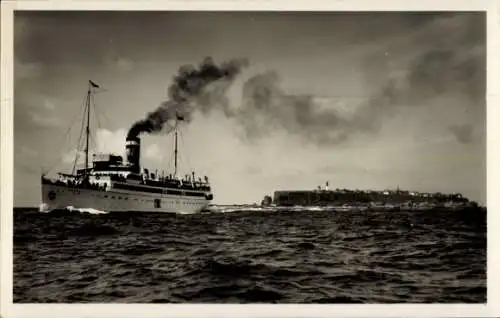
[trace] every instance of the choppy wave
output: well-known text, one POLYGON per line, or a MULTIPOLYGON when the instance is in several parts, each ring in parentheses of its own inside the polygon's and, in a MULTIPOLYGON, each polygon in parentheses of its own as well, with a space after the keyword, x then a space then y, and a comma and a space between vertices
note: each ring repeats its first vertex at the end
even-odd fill
POLYGON ((401 302, 480 303, 486 301, 486 212, 462 211, 394 212, 390 213, 359 211, 340 213, 315 209, 311 210, 252 209, 234 206, 219 207, 219 212, 233 212, 184 215, 149 213, 101 213, 66 211, 40 213, 36 210, 14 210, 14 302, 202 302, 231 303, 397 303, 401 302))

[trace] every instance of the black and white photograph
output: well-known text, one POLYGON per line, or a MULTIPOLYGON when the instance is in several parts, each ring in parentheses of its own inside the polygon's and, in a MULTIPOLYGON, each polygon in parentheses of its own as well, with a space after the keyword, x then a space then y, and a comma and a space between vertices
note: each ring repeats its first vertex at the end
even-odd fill
POLYGON ((487 231, 487 11, 298 11, 164 10, 15 10, 13 14, 13 129, 12 300, 14 304, 64 303, 109 304, 487 304, 487 231))

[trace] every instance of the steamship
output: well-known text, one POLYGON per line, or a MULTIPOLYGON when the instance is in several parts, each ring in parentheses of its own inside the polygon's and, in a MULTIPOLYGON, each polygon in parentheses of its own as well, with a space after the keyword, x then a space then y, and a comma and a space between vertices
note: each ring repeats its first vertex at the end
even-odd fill
POLYGON ((90 105, 94 91, 100 87, 90 80, 85 102, 86 123, 85 136, 85 162, 83 168, 76 169, 76 163, 71 173, 60 172, 54 177, 48 177, 44 172, 41 177, 42 201, 39 211, 46 212, 59 209, 92 209, 109 212, 124 212, 128 211, 141 212, 192 213, 198 213, 204 210, 213 200, 213 196, 208 178, 197 178, 194 172, 181 178, 177 176, 178 146, 178 122, 180 118, 175 118, 174 135, 174 155, 175 163, 174 172, 168 175, 150 172, 146 169, 141 170, 140 159, 141 142, 138 136, 128 136, 125 145, 125 156, 110 154, 94 154, 90 165, 89 145, 90 135, 90 105))

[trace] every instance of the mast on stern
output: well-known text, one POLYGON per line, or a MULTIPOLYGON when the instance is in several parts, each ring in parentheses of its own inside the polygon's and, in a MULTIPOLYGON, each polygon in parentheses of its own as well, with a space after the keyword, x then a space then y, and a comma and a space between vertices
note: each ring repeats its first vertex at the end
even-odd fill
POLYGON ((176 116, 175 126, 174 131, 174 142, 175 146, 174 151, 174 179, 177 175, 178 155, 178 130, 177 132, 178 124, 178 116, 176 116))

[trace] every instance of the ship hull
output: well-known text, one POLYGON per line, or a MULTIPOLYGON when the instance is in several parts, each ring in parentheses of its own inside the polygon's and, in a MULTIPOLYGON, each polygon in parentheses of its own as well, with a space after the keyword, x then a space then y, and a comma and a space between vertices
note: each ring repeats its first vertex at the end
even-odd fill
POLYGON ((211 202, 203 197, 191 197, 171 195, 155 194, 126 191, 122 191, 118 189, 111 189, 108 191, 102 191, 90 189, 77 189, 59 185, 51 184, 42 184, 42 203, 39 209, 44 212, 71 207, 78 209, 92 209, 109 212, 125 212, 129 211, 144 212, 157 212, 187 214, 198 213, 205 209, 211 202))

